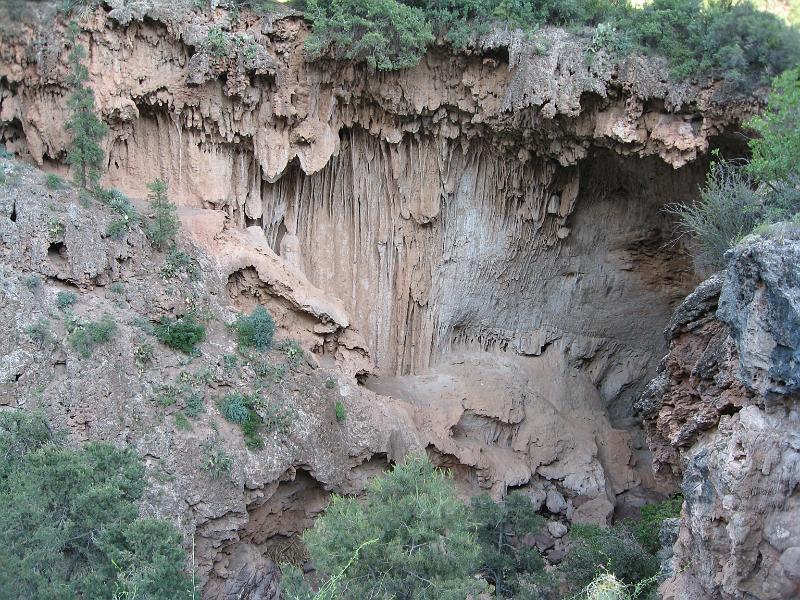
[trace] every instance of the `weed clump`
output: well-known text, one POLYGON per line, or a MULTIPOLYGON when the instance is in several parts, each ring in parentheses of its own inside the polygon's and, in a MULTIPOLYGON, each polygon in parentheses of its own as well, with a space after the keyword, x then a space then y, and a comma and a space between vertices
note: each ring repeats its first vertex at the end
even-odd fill
POLYGON ((234 327, 237 333, 239 345, 244 348, 254 348, 260 351, 267 351, 271 347, 275 332, 275 326, 274 321, 270 314, 263 307, 259 306, 254 308, 250 315, 240 315, 235 322, 234 327))
POLYGON ((164 316, 154 328, 154 332, 157 338, 168 346, 187 354, 195 354, 197 345, 205 340, 205 327, 200 323, 198 323, 192 315, 188 315, 175 319, 164 316))
POLYGON ((96 346, 110 342, 117 330, 117 326, 114 319, 107 315, 96 321, 80 321, 68 323, 68 328, 69 332, 68 341, 77 352, 84 358, 89 358, 96 346))

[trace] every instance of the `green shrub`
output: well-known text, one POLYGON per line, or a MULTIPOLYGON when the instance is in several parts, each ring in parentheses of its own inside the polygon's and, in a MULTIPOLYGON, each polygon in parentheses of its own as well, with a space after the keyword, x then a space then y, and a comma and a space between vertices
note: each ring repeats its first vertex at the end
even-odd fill
POLYGON ((192 429, 192 426, 183 411, 179 411, 174 414, 175 422, 177 428, 184 431, 192 429))
POLYGON ((254 408, 256 401, 255 397, 237 392, 233 392, 225 396, 220 404, 220 408, 223 415, 229 421, 242 425, 250 418, 250 413, 254 408))
POLYGON ((159 323, 155 326, 154 331, 156 337, 168 346, 187 354, 193 354, 196 350, 196 345, 205 340, 205 327, 201 324, 196 322, 193 316, 187 315, 177 319, 174 319, 166 316, 162 317, 159 323))
POLYGON ((64 188, 66 183, 64 179, 57 175, 52 173, 48 173, 45 177, 45 183, 48 188, 52 190, 59 190, 64 188))
POLYGON ((53 336, 50 330, 50 322, 43 318, 39 318, 36 322, 32 324, 25 329, 26 333, 39 348, 43 348, 53 340, 53 336))
POLYGON ((364 61, 374 68, 390 71, 416 65, 437 36, 462 50, 472 44, 495 24, 533 32, 547 24, 577 29, 588 26, 596 28, 589 52, 604 48, 619 58, 635 49, 664 56, 669 60, 674 75, 678 77, 705 75, 723 76, 735 86, 748 88, 765 83, 772 77, 800 63, 800 34, 773 15, 758 10, 749 2, 686 0, 656 0, 636 5, 628 0, 412 0, 405 2, 390 0, 311 0, 306 14, 314 27, 305 47, 311 60, 327 56, 354 61, 364 61))
POLYGON ((267 403, 259 395, 236 392, 231 392, 224 397, 219 404, 221 412, 226 419, 239 425, 243 433, 247 447, 254 450, 263 448, 263 441, 260 434, 265 429, 267 433, 285 435, 289 433, 294 419, 294 411, 291 407, 277 403, 267 403))
POLYGON ((261 305, 253 309, 250 315, 239 315, 234 325, 235 330, 237 331, 239 344, 242 347, 250 347, 262 351, 267 351, 271 347, 275 331, 275 324, 270 314, 261 305))
POLYGON ((279 348, 285 355, 290 369, 294 370, 298 367, 300 362, 303 357, 303 350, 299 343, 295 339, 283 340, 279 345, 279 348))
POLYGON ((203 395, 197 391, 193 391, 188 396, 184 412, 188 417, 193 418, 201 414, 204 410, 203 395))
POLYGON ((345 410, 344 404, 340 401, 336 401, 334 409, 335 409, 335 417, 337 422, 341 423, 345 421, 347 417, 346 408, 345 410))
POLYGON ((687 233, 696 239, 700 247, 699 259, 710 266, 721 267, 724 263, 724 253, 757 227, 762 228, 779 221, 790 221, 800 213, 800 133, 800 69, 795 69, 776 79, 766 110, 748 123, 758 135, 749 142, 754 157, 750 163, 718 162, 713 164, 699 200, 695 202, 668 206, 667 210, 678 217, 682 233, 687 233))
POLYGON ((148 343, 142 343, 141 345, 137 346, 133 354, 134 360, 141 374, 147 366, 152 365, 155 354, 154 346, 148 343))
POLYGON ((59 310, 64 311, 76 304, 78 299, 77 295, 73 292, 69 291, 58 291, 56 298, 56 305, 59 310))
POLYGON ((466 507, 459 499, 450 478, 433 467, 426 456, 408 456, 403 464, 395 466, 391 472, 370 482, 364 500, 335 496, 323 516, 318 518, 313 528, 302 536, 319 573, 336 576, 342 574, 336 584, 336 597, 353 598, 375 597, 378 589, 382 598, 413 598, 417 600, 476 597, 486 589, 486 583, 472 578, 479 565, 479 549, 466 507))
POLYGON ((170 385, 161 385, 156 396, 156 400, 162 407, 166 407, 174 405, 177 403, 180 396, 180 391, 177 387, 170 385))
POLYGON ((373 68, 383 70, 397 70, 415 66, 423 56, 427 48, 434 40, 434 36, 422 10, 394 0, 308 0, 305 15, 313 25, 312 33, 306 41, 306 50, 310 59, 314 60, 326 56, 349 61, 363 61, 373 68))
POLYGON ((623 525, 605 528, 599 526, 574 524, 571 531, 571 536, 574 542, 558 570, 568 583, 572 593, 577 593, 591 583, 599 572, 608 572, 627 585, 635 585, 646 580, 645 591, 651 591, 656 585, 655 578, 659 571, 660 565, 656 557, 644 548, 629 529, 623 525))
POLYGON ((749 146, 752 153, 752 159, 748 167, 749 172, 760 181, 768 182, 785 181, 800 173, 800 90, 800 68, 795 68, 775 79, 768 101, 767 110, 747 123, 758 135, 749 141, 749 146))
POLYGON ((106 190, 99 187, 95 189, 95 195, 97 199, 111 208, 121 216, 110 222, 106 230, 106 235, 114 239, 121 239, 123 234, 133 229, 140 221, 140 216, 131 202, 123 193, 115 189, 106 190))
POLYGON ((166 281, 180 275, 186 275, 191 281, 195 281, 200 278, 201 272, 197 261, 187 253, 179 249, 175 244, 169 248, 168 253, 161 271, 161 275, 166 281))
POLYGON ((95 98, 92 89, 85 84, 89 78, 89 72, 83 62, 86 57, 86 49, 76 41, 78 30, 77 26, 73 21, 70 28, 70 35, 73 48, 69 55, 69 59, 72 69, 70 80, 73 90, 67 101, 70 112, 70 116, 65 125, 66 129, 72 132, 73 138, 67 154, 67 162, 76 169, 75 178, 83 189, 97 185, 104 162, 104 154, 100 143, 107 131, 107 127, 95 113, 95 98))
POLYGON ((626 521, 625 525, 645 550, 654 555, 658 553, 661 548, 659 533, 664 519, 676 518, 680 516, 683 500, 683 496, 679 494, 661 502, 648 504, 641 507, 639 521, 626 521))
POLYGON ((518 492, 511 492, 502 503, 497 503, 487 494, 474 497, 471 502, 472 516, 474 522, 478 524, 477 539, 481 549, 480 558, 482 563, 481 569, 487 580, 494 585, 498 597, 507 598, 517 598, 521 596, 521 587, 526 577, 543 574, 544 562, 536 549, 523 545, 519 541, 525 534, 537 534, 545 524, 544 518, 537 514, 530 498, 518 492))
POLYGON ((22 284, 32 292, 36 292, 39 288, 41 284, 41 279, 38 275, 34 274, 29 274, 22 279, 22 284))
POLYGON ((117 330, 117 326, 114 320, 110 316, 106 315, 99 320, 94 322, 90 321, 78 322, 72 325, 68 340, 75 350, 84 358, 89 358, 96 346, 109 342, 113 337, 117 330))
POLYGON ((700 247, 696 254, 701 264, 716 268, 723 266, 725 252, 751 232, 763 217, 763 198, 755 189, 755 183, 742 164, 730 162, 720 162, 713 164, 705 185, 701 190, 699 199, 691 203, 668 205, 665 210, 679 218, 681 233, 690 235, 698 241, 700 247))
POLYGON ((202 48, 212 55, 218 58, 226 56, 228 49, 229 42, 228 35, 220 27, 212 27, 209 31, 202 43, 202 48))
POLYGON ((653 585, 656 581, 656 576, 652 577, 647 580, 633 584, 626 584, 611 573, 601 571, 595 577, 580 593, 580 597, 589 600, 643 600, 653 598, 653 585))
POLYGON ((140 518, 138 503, 144 492, 145 472, 134 451, 106 444, 89 443, 75 450, 60 447, 61 437, 52 434, 42 414, 19 411, 3 411, 0 415, 0 526, 0 595, 6 598, 90 598, 98 600, 116 600, 115 591, 128 584, 134 585, 141 597, 160 599, 184 597, 192 583, 182 570, 186 557, 181 547, 181 536, 170 523, 140 518))
POLYGON ((291 430, 291 426, 295 417, 295 412, 291 406, 278 403, 272 403, 265 406, 262 410, 263 415, 262 420, 264 426, 268 433, 274 433, 282 435, 287 435, 291 430))

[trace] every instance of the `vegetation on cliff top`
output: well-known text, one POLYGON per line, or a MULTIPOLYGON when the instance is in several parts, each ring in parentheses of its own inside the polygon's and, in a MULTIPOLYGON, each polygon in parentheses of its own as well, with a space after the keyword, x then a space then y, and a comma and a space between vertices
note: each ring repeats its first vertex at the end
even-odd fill
POLYGON ((800 217, 800 69, 795 68, 775 79, 765 112, 748 123, 756 135, 749 142, 753 160, 718 160, 713 163, 705 185, 697 201, 669 206, 667 210, 675 214, 680 222, 681 231, 697 241, 697 259, 703 265, 713 268, 722 268, 725 252, 749 234, 781 221, 797 221, 800 217))
POLYGON ((594 51, 604 48, 619 56, 635 51, 666 56, 676 77, 719 76, 744 88, 768 83, 770 79, 800 62, 800 33, 777 16, 760 10, 748 1, 716 0, 654 0, 639 7, 627 0, 513 0, 308 0, 305 15, 312 22, 313 30, 306 47, 311 59, 329 56, 344 60, 365 61, 376 69, 394 70, 416 65, 436 38, 444 39, 458 49, 464 49, 494 26, 507 26, 533 32, 546 25, 560 26, 593 36, 591 46, 594 51))

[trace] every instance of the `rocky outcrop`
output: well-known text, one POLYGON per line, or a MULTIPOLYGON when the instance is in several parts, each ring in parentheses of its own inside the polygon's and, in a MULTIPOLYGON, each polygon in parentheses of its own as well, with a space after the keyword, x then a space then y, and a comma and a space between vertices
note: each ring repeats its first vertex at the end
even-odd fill
POLYGON ((670 350, 660 374, 651 384, 638 406, 644 415, 659 476, 680 480, 685 503, 669 577, 661 589, 665 599, 745 599, 772 600, 796 598, 800 592, 800 398, 797 390, 800 313, 797 261, 800 248, 797 233, 784 232, 763 238, 751 237, 729 253, 727 271, 702 284, 679 308, 669 326, 670 350))

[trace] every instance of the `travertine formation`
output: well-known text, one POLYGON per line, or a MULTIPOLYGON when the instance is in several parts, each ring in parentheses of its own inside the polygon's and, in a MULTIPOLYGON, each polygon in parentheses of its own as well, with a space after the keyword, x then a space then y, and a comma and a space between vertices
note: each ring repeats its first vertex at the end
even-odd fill
POLYGON ((661 588, 666 600, 754 598, 760 600, 796 599, 800 593, 800 413, 798 386, 800 374, 800 287, 797 268, 800 250, 796 232, 778 230, 767 239, 750 238, 730 254, 727 271, 705 282, 681 305, 666 332, 671 341, 663 372, 651 384, 639 405, 645 416, 658 474, 680 480, 685 501, 670 577, 661 588))
MULTIPOLYGON (((4 403, 29 408, 37 391, 54 422, 71 427, 75 439, 105 439, 135 444, 158 479, 146 510, 175 519, 195 543, 206 598, 270 598, 275 586, 275 562, 294 556, 296 536, 323 507, 330 492, 359 493, 367 479, 408 452, 425 450, 439 464, 452 467, 462 492, 523 490, 538 502, 558 533, 571 520, 603 523, 648 495, 673 489, 681 475, 672 438, 712 427, 718 415, 742 404, 731 382, 731 399, 701 399, 704 420, 687 428, 665 419, 654 439, 656 467, 673 475, 666 483, 653 480, 650 453, 632 419, 632 407, 667 347, 659 334, 673 309, 698 281, 681 244, 672 244, 672 221, 661 209, 665 203, 692 198, 704 176, 709 144, 737 144, 727 134, 754 108, 750 99, 728 97, 722 84, 706 87, 670 81, 663 63, 635 56, 620 60, 588 49, 590 40, 555 29, 542 30, 533 41, 510 31, 494 31, 463 55, 435 46, 417 67, 396 73, 373 73, 362 65, 304 61, 306 23, 292 12, 267 16, 194 8, 193 0, 111 0, 80 21, 97 108, 108 125, 104 182, 141 201, 149 179, 167 178, 170 196, 180 204, 186 243, 200 256, 205 279, 178 292, 156 275, 162 256, 150 254, 137 231, 118 242, 106 237, 107 209, 81 207, 74 196, 49 198, 32 180, 2 195, 3 264, 47 276, 44 306, 16 282, 2 315, 24 315, 0 342, 4 403), (186 369, 171 352, 139 374, 131 329, 90 369, 60 341, 36 350, 22 335, 63 284, 86 292, 86 315, 112 311, 125 323, 178 313, 199 301, 221 322, 231 323, 233 312, 264 304, 276 318, 280 336, 298 339, 308 358, 291 387, 275 391, 299 413, 292 434, 255 453, 244 448, 238 431, 220 419, 214 406, 188 434, 163 425, 163 411, 151 401, 157 387, 186 369), (198 471, 198 444, 209 436, 235 454, 237 469, 232 482, 214 482, 198 471), (104 288, 121 280, 132 290, 121 307, 104 288), (344 398, 349 416, 343 425, 332 422, 333 398, 344 398), (325 378, 336 378, 335 390, 318 393, 325 378), (53 218, 64 224, 48 234, 53 218)), ((68 49, 63 22, 0 31, 0 140, 9 151, 48 170, 65 173, 68 49)), ((229 332, 217 323, 203 357, 215 370, 211 396, 254 384, 252 364, 233 375, 222 367, 235 348, 229 332)), ((718 337, 720 325, 709 322, 703 336, 718 337)))

